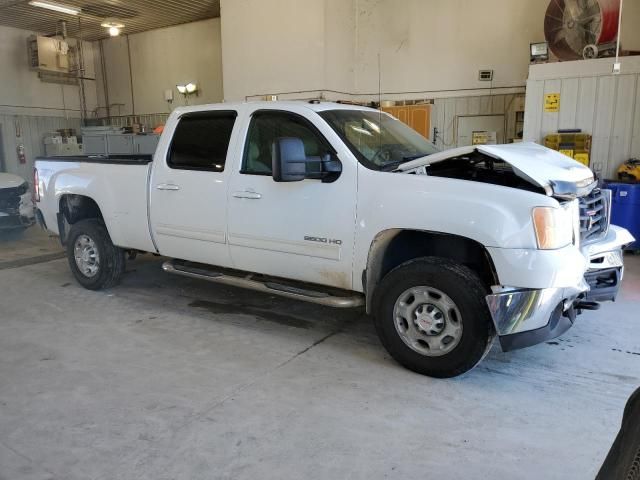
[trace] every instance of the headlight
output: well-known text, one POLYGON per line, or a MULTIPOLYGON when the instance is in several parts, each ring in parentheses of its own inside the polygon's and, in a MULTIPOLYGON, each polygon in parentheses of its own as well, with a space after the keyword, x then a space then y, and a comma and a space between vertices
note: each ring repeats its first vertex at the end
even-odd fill
POLYGON ((535 207, 532 212, 533 222, 538 248, 547 250, 561 248, 573 243, 574 237, 575 217, 575 209, 564 207, 557 208, 551 207, 535 207))

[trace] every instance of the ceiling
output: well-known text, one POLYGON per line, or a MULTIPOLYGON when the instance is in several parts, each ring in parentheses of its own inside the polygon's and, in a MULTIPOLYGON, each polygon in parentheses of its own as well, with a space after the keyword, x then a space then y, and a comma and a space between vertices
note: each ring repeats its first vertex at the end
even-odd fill
POLYGON ((81 15, 71 15, 29 5, 29 0, 0 0, 0 25, 3 25, 48 34, 56 33, 59 20, 66 20, 69 36, 92 41, 109 37, 107 30, 99 25, 107 18, 115 18, 125 25, 122 34, 129 34, 216 17, 220 17, 220 0, 53 0, 58 4, 81 8, 81 15))

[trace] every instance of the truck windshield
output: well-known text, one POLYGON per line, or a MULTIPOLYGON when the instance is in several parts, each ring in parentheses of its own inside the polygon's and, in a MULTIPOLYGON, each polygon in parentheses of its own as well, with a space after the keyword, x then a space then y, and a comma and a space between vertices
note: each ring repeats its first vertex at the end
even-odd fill
POLYGON ((385 113, 361 110, 329 110, 318 113, 342 139, 362 164, 371 169, 389 171, 393 170, 403 163, 418 158, 429 155, 438 151, 429 141, 405 124, 385 113))

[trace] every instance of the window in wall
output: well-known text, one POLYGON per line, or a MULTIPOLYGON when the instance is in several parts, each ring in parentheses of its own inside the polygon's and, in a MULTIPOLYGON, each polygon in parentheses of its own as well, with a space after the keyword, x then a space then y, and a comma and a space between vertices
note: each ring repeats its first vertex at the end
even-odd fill
POLYGON ((224 170, 229 142, 237 113, 233 111, 211 111, 209 112, 200 112, 184 115, 180 120, 174 134, 170 149, 168 160, 169 167, 177 169, 198 170, 220 172, 224 170))

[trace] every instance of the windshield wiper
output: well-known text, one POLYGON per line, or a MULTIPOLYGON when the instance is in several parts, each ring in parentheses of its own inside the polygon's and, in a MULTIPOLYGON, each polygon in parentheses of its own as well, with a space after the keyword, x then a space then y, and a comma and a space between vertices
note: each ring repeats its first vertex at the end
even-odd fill
POLYGON ((410 156, 405 156, 403 157, 403 161, 410 161, 425 157, 431 154, 422 153, 420 154, 418 154, 410 156))
POLYGON ((411 155, 402 157, 402 160, 394 161, 383 164, 380 168, 383 171, 392 171, 402 164, 414 160, 428 156, 429 154, 420 153, 422 154, 411 155))
POLYGON ((383 171, 391 171, 395 170, 398 166, 406 162, 406 160, 401 160, 399 161, 394 161, 386 163, 380 166, 380 170, 383 171))

